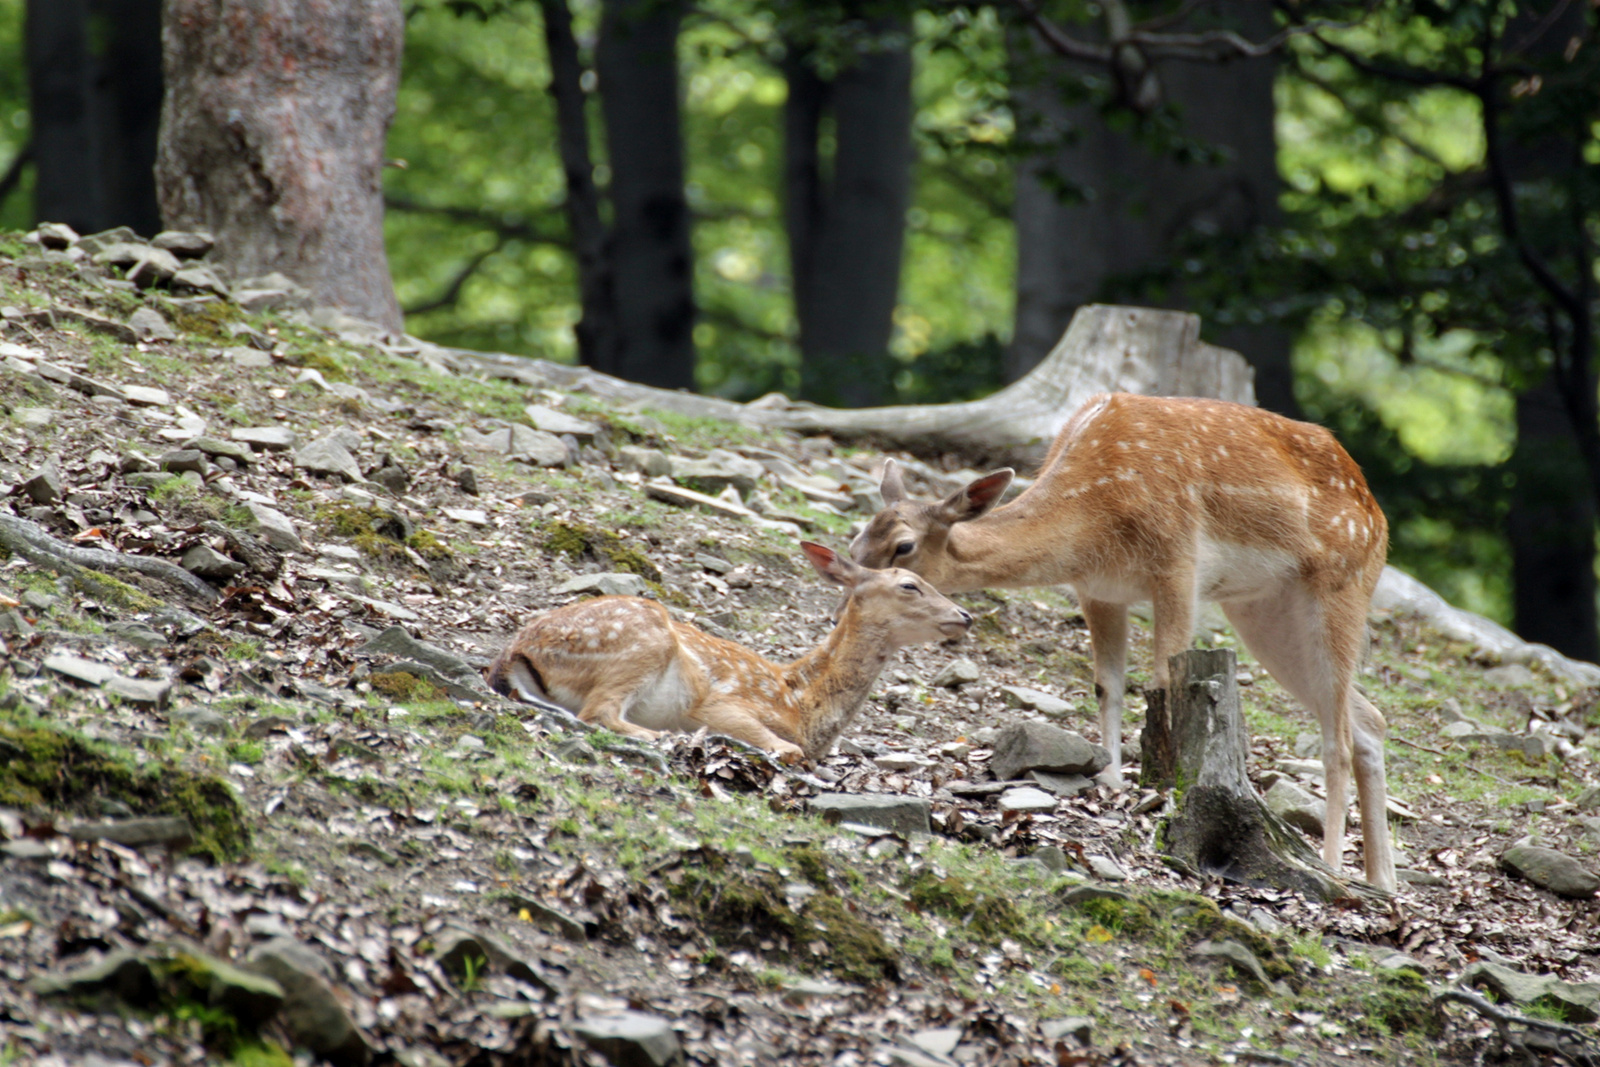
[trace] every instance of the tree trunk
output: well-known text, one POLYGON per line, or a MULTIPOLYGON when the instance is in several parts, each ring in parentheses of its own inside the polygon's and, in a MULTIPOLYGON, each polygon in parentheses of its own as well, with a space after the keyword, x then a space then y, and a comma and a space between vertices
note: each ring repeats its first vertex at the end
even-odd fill
POLYGON ((89 104, 93 74, 88 45, 90 0, 29 0, 26 13, 25 52, 29 75, 33 154, 36 169, 35 220, 64 222, 83 234, 104 229, 105 209, 101 187, 91 161, 97 157, 89 104))
MULTIPOLYGON (((1064 61, 1042 58, 1043 48, 1032 29, 1011 34, 1013 97, 1020 132, 1041 149, 1017 166, 1014 215, 1019 253, 1014 338, 1007 357, 1007 377, 1018 379, 1046 355, 1077 307, 1112 295, 1117 280, 1171 262, 1180 239, 1195 233, 1239 236, 1278 220, 1273 88, 1275 63, 1266 59, 1223 64, 1168 62, 1157 71, 1167 99, 1181 106, 1183 135, 1225 150, 1231 158, 1219 167, 1183 162, 1149 152, 1131 133, 1112 129, 1094 105, 1064 103, 1059 81, 1048 74, 1064 61), (1071 189, 1081 190, 1088 199, 1074 199, 1071 189)), ((1296 416, 1288 332, 1276 326, 1218 329, 1217 343, 1239 350, 1256 370, 1256 394, 1263 407, 1296 416)), ((1226 23, 1252 39, 1264 39, 1274 31, 1270 6, 1243 0, 1228 0, 1216 6, 1226 23)), ((1185 307, 1181 288, 1160 297, 1162 306, 1185 307)))
POLYGON ((1246 775, 1249 738, 1240 709, 1234 652, 1225 650, 1191 650, 1170 658, 1172 683, 1168 693, 1171 750, 1176 760, 1170 776, 1179 790, 1176 812, 1162 832, 1169 853, 1198 871, 1253 885, 1268 885, 1325 900, 1361 895, 1382 895, 1357 883, 1343 883, 1298 832, 1267 808, 1246 775))
MULTIPOLYGON (((899 291, 906 211, 910 197, 911 56, 907 46, 896 42, 862 54, 830 81, 820 77, 805 50, 795 49, 785 67, 790 93, 785 112, 786 219, 801 352, 801 394, 807 400, 849 407, 882 403, 889 389, 891 364, 888 350, 899 291), (824 175, 823 118, 830 109, 834 120, 831 176, 824 175)), ((904 33, 904 26, 890 24, 873 27, 880 37, 904 33)))
POLYGON ((1541 383, 1517 396, 1517 445, 1510 464, 1516 475, 1506 532, 1512 548, 1514 630, 1526 640, 1546 644, 1571 657, 1592 662, 1600 659, 1600 631, 1597 627, 1595 561, 1596 510, 1585 469, 1564 411, 1562 398, 1552 376, 1547 376, 1541 383))
POLYGON ((98 142, 98 171, 105 215, 101 228, 124 224, 149 237, 162 228, 154 175, 163 93, 161 19, 161 0, 91 0, 91 15, 103 36, 96 62, 98 70, 90 100, 92 119, 98 142))
POLYGON ((603 371, 616 364, 615 339, 615 301, 599 192, 594 179, 588 118, 582 82, 583 68, 574 34, 567 0, 539 0, 551 70, 550 93, 556 105, 559 152, 562 160, 566 190, 564 208, 572 241, 579 284, 581 318, 575 329, 580 363, 603 371))
POLYGON ((610 194, 614 214, 609 243, 616 311, 616 351, 611 366, 598 368, 619 377, 663 388, 693 388, 695 359, 693 329, 695 317, 689 213, 685 193, 676 44, 682 12, 682 0, 604 0, 602 30, 596 58, 611 175, 610 194))
POLYGON ((163 219, 172 228, 210 230, 219 242, 210 258, 238 279, 278 270, 310 290, 313 299, 395 331, 403 327, 383 244, 381 180, 385 136, 395 108, 404 20, 397 0, 166 0, 163 41, 167 87, 158 153, 157 180, 163 219))

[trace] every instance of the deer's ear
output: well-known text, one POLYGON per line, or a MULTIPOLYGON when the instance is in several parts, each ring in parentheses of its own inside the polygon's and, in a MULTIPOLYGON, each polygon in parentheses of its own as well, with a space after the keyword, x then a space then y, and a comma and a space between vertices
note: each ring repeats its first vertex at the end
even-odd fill
POLYGON ((965 521, 977 518, 992 508, 1000 499, 1016 475, 1012 468, 1003 468, 984 475, 948 497, 938 505, 940 517, 950 523, 965 521))
POLYGON ((880 486, 880 493, 886 506, 902 502, 908 499, 898 464, 891 458, 885 460, 880 486))
POLYGON ((846 556, 842 555, 827 547, 813 542, 801 542, 801 547, 816 570, 823 578, 835 584, 851 589, 859 580, 865 569, 846 556))

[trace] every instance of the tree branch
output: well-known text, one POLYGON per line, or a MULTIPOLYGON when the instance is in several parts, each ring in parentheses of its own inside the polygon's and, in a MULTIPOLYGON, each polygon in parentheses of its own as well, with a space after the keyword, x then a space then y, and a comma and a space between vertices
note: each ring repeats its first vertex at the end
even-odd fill
POLYGON ((0 205, 3 205, 10 194, 20 183, 22 173, 26 165, 32 161, 33 151, 33 141, 24 144, 3 175, 0 175, 0 205))
MULTIPOLYGON (((457 221, 473 223, 493 231, 503 238, 570 249, 572 241, 564 234, 540 229, 533 220, 504 216, 482 209, 463 206, 430 204, 395 194, 386 194, 384 201, 387 209, 442 216, 457 221)), ((559 215, 560 207, 547 207, 539 210, 539 215, 559 215)))
POLYGON ((700 313, 701 320, 760 338, 764 340, 791 344, 796 343, 797 338, 787 333, 768 329, 749 322, 733 312, 723 309, 702 306, 700 313))
POLYGON ((465 284, 478 269, 492 256, 502 250, 507 240, 504 235, 500 235, 493 246, 470 257, 438 296, 424 302, 404 308, 403 312, 408 315, 424 313, 455 304, 458 300, 465 284))

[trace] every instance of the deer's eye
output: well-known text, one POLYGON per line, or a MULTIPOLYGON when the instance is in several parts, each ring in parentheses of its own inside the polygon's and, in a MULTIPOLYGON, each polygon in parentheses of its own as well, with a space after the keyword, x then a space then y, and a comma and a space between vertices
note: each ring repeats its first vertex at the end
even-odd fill
POLYGON ((922 591, 918 585, 914 583, 908 582, 900 585, 901 590, 917 593, 922 596, 922 591))
POLYGON ((902 556, 910 554, 916 547, 914 542, 902 542, 897 545, 895 551, 895 556, 902 556))

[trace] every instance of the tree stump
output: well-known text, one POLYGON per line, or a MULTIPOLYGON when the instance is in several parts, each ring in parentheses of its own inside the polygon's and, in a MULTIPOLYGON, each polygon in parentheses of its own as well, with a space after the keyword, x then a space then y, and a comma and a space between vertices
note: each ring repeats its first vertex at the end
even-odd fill
POLYGON ((1169 782, 1177 789, 1177 810, 1162 832, 1168 853, 1200 871, 1234 881, 1298 891, 1317 899, 1382 896, 1381 892, 1355 879, 1347 881, 1331 869, 1296 830, 1268 809, 1248 779, 1245 768, 1249 739, 1241 713, 1234 652, 1226 650, 1190 650, 1170 658, 1172 684, 1153 719, 1157 733, 1141 767, 1144 781, 1169 782))

